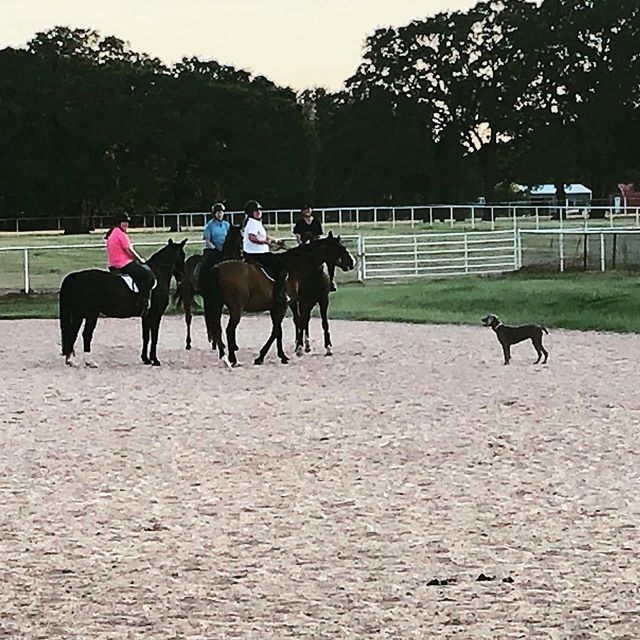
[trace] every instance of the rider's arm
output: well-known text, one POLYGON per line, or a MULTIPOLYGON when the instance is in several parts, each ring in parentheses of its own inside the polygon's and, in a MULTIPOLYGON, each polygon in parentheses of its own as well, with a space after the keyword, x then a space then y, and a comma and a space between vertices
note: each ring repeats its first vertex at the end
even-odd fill
POLYGON ((299 245, 302 244, 302 238, 301 234, 297 233, 295 235, 297 242, 299 245))
POLYGON ((260 239, 257 235, 253 233, 249 233, 248 236, 249 240, 255 244, 262 244, 269 245, 272 241, 272 239, 267 235, 265 239, 260 239))
POLYGON ((143 257, 135 251, 135 250, 131 244, 130 244, 128 248, 129 253, 130 252, 132 259, 136 260, 142 263, 146 262, 145 261, 143 257))

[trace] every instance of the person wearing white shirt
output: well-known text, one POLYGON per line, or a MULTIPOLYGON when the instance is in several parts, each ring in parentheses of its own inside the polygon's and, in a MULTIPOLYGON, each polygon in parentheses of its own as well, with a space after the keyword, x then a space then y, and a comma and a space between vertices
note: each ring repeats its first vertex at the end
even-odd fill
POLYGON ((262 206, 255 200, 250 200, 245 204, 244 211, 246 217, 244 226, 243 247, 245 261, 259 264, 274 280, 274 303, 286 303, 285 285, 288 273, 284 260, 279 256, 269 252, 269 246, 274 240, 268 234, 262 223, 262 206))

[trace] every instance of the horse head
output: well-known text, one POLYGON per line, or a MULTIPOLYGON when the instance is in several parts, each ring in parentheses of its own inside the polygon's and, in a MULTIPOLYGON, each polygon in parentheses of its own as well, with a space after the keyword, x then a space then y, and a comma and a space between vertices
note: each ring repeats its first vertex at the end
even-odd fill
POLYGON ((355 266, 355 262, 350 253, 342 243, 340 236, 334 236, 331 230, 324 240, 327 248, 327 262, 330 262, 334 264, 344 271, 352 270, 355 266))
POLYGON ((185 254, 184 247, 187 241, 187 238, 180 242, 175 242, 170 238, 165 246, 149 258, 148 263, 151 268, 155 271, 154 267, 166 270, 175 277, 177 282, 180 283, 184 276, 185 270, 185 254))
POLYGON ((241 227, 231 224, 227 232, 227 234, 221 250, 223 260, 239 260, 242 256, 242 244, 243 240, 241 227))

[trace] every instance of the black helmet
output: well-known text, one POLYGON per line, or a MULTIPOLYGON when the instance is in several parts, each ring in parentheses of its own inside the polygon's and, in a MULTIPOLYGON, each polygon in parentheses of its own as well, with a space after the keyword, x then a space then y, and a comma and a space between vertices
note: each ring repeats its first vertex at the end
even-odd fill
POLYGON ((254 211, 263 209, 259 202, 255 200, 250 200, 245 204, 244 209, 244 211, 245 215, 250 216, 254 211))
POLYGON ((223 203, 219 202, 218 202, 213 205, 212 209, 212 213, 215 213, 219 211, 225 212, 225 207, 223 203))
POLYGON ((117 214, 115 218, 115 224, 118 225, 125 222, 130 223, 131 221, 129 214, 126 212, 122 212, 118 214, 117 214))

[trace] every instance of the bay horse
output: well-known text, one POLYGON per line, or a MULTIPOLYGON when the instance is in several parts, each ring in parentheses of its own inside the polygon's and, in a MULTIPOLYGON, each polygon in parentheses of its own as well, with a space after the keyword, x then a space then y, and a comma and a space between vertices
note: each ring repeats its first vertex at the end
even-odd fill
MULTIPOLYGON (((298 297, 290 303, 294 318, 294 322, 296 329, 296 336, 295 351, 297 356, 301 356, 304 352, 310 352, 309 327, 311 312, 315 306, 319 305, 324 336, 325 355, 329 356, 333 354, 328 318, 329 297, 331 289, 331 279, 324 263, 316 268, 307 270, 301 275, 298 287, 298 297)), ((347 258, 332 266, 338 266, 344 271, 351 270, 356 266, 352 256, 347 252, 347 258)))
MULTIPOLYGON (((199 267, 202 263, 203 258, 202 254, 195 254, 186 259, 184 277, 178 286, 174 295, 174 303, 178 306, 182 305, 185 316, 186 330, 186 342, 185 349, 190 351, 192 342, 191 337, 192 310, 195 296, 200 293, 200 285, 199 281, 200 271, 199 267)), ((215 252, 218 260, 210 265, 212 266, 226 260, 239 260, 242 255, 242 227, 231 224, 228 231, 220 253, 215 252)))
MULTIPOLYGON (((203 273, 201 282, 208 336, 213 348, 217 347, 221 359, 229 366, 237 366, 237 352, 236 329, 244 312, 270 311, 272 325, 271 334, 255 359, 253 364, 262 364, 271 345, 276 341, 277 354, 283 364, 289 361, 282 344, 282 322, 287 310, 288 302, 275 302, 273 298, 273 282, 257 264, 238 261, 226 261, 203 273), (228 358, 225 353, 225 346, 222 338, 221 315, 225 304, 229 312, 229 320, 226 330, 228 349, 228 358)), ((320 268, 324 261, 346 266, 354 261, 340 240, 330 232, 326 238, 288 250, 281 255, 286 264, 288 273, 286 290, 292 304, 297 301, 301 283, 306 272, 320 268)), ((297 327, 297 316, 294 310, 294 319, 297 327)))
MULTIPOLYGON (((100 269, 89 269, 68 274, 63 280, 59 294, 59 311, 62 351, 66 364, 73 366, 74 345, 81 326, 84 320, 83 338, 85 359, 91 351, 91 342, 98 318, 101 313, 107 317, 126 318, 140 316, 139 296, 131 290, 121 276, 100 269)), ((141 357, 142 363, 157 366, 161 365, 156 352, 161 318, 168 306, 170 282, 173 275, 179 283, 183 276, 185 257, 184 246, 188 239, 175 243, 170 239, 167 244, 148 259, 147 263, 156 277, 157 283, 152 292, 150 309, 142 321, 142 335, 143 343, 141 357)), ((93 362, 86 360, 87 366, 96 366, 93 362)))

